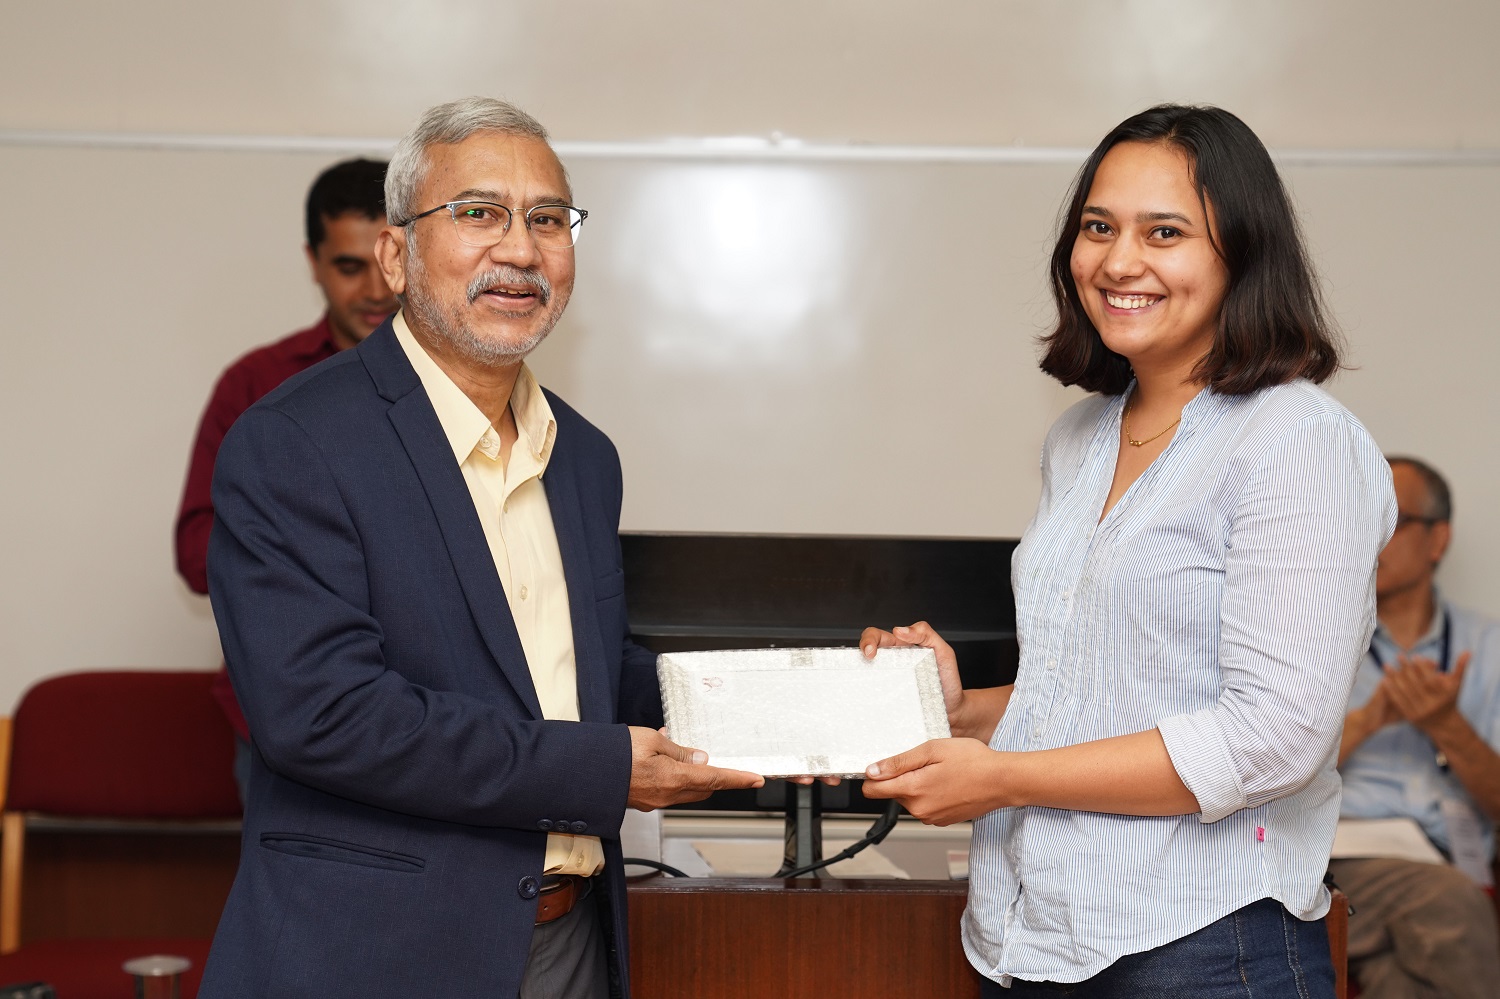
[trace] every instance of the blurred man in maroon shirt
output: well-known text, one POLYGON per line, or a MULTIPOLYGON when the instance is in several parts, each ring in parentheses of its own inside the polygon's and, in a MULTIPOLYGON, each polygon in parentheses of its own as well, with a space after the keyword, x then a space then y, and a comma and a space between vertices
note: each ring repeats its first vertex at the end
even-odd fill
MULTIPOLYGON (((320 287, 327 303, 324 315, 312 326, 249 352, 230 366, 218 380, 201 420, 191 455, 180 511, 174 526, 177 569, 193 592, 207 594, 206 555, 214 516, 209 492, 215 460, 227 430, 244 411, 289 377, 363 340, 397 309, 397 302, 374 259, 375 236, 386 223, 383 192, 386 163, 358 158, 337 164, 320 173, 309 191, 306 206, 306 252, 314 282, 320 287)), ((239 739, 235 770, 243 798, 248 760, 248 730, 225 672, 221 670, 214 689, 239 739)))

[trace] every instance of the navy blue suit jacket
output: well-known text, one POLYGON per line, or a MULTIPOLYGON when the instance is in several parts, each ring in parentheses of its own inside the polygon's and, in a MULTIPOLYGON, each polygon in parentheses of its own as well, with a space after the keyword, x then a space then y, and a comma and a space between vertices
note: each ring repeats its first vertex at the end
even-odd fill
POLYGON ((526 962, 548 829, 602 836, 618 970, 627 984, 624 892, 618 836, 632 767, 625 722, 659 726, 661 714, 653 657, 629 643, 617 531, 622 484, 616 451, 604 435, 549 392, 558 434, 543 480, 565 569, 576 653, 580 722, 545 721, 479 518, 435 412, 388 322, 361 344, 291 379, 236 421, 218 456, 213 491, 216 518, 209 555, 210 593, 229 670, 256 744, 240 866, 205 970, 202 997, 515 996, 526 962))

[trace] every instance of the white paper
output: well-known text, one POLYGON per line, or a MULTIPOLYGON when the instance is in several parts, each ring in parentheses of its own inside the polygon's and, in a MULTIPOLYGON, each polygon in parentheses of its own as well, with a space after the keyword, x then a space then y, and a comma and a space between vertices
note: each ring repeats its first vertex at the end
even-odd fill
POLYGON ((1431 843, 1415 820, 1407 818, 1369 819, 1341 818, 1338 823, 1331 853, 1331 859, 1374 858, 1378 857, 1400 859, 1441 865, 1447 863, 1442 855, 1431 843))
POLYGON ((949 733, 933 651, 919 648, 883 649, 870 661, 852 649, 783 649, 674 653, 660 655, 658 669, 669 736, 678 744, 704 750, 713 765, 773 776, 802 775, 861 777, 868 765, 949 733))

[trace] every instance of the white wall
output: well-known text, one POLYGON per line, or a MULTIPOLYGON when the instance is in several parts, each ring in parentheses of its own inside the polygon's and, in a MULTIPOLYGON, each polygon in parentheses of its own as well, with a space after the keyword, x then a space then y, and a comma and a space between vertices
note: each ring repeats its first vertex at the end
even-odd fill
POLYGON ((1484 0, 1438 5, 1150 0, 1079 3, 694 3, 270 2, 253 7, 152 1, 123 6, 97 0, 6 9, 7 58, 0 61, 0 284, 8 326, 0 382, 6 489, 0 491, 0 709, 42 675, 91 666, 212 667, 218 651, 206 602, 187 593, 172 571, 170 529, 193 428, 215 374, 243 350, 311 321, 319 305, 300 255, 300 204, 311 176, 341 153, 394 139, 427 104, 474 91, 515 98, 550 126, 565 152, 587 222, 574 305, 534 363, 543 378, 615 437, 627 465, 626 528, 1015 536, 1035 503, 1037 447, 1050 419, 1073 397, 1036 373, 1032 339, 1049 317, 1042 271, 1055 214, 1079 154, 1122 116, 1160 99, 1214 101, 1238 112, 1279 152, 1357 366, 1331 386, 1388 449, 1428 455, 1455 483, 1459 546, 1443 575, 1450 593, 1500 614, 1500 529, 1488 515, 1500 498, 1489 435, 1497 414, 1487 375, 1500 367, 1500 338, 1484 295, 1500 265, 1485 213, 1500 180, 1500 8, 1484 0), (676 158, 638 143, 776 133, 813 146, 676 158), (653 221, 661 200, 685 195, 705 206, 702 231, 674 234, 653 221), (877 143, 886 159, 820 159, 877 143), (931 147, 988 147, 975 162, 931 147), (929 206, 963 206, 936 224, 929 206))
POLYGON ((181 0, 53 0, 5 7, 6 58, 0 61, 0 121, 16 128, 361 136, 398 136, 424 107, 471 91, 506 96, 533 111, 562 139, 625 139, 780 132, 809 139, 931 144, 1090 145, 1123 116, 1161 99, 1210 101, 1234 108, 1277 146, 1500 147, 1500 91, 1492 43, 1500 33, 1500 7, 1486 0, 1454 0, 1418 5, 1387 0, 945 0, 759 0, 753 3, 703 3, 696 0, 428 0, 266 0, 253 4, 181 0))

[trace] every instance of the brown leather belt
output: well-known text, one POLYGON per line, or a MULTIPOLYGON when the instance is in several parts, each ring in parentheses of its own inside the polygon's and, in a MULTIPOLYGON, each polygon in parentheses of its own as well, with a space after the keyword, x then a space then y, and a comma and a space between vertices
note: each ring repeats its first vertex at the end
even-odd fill
POLYGON ((577 903, 587 897, 590 879, 576 875, 549 875, 544 878, 537 901, 537 911, 535 923, 539 925, 550 922, 569 913, 577 903))

